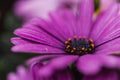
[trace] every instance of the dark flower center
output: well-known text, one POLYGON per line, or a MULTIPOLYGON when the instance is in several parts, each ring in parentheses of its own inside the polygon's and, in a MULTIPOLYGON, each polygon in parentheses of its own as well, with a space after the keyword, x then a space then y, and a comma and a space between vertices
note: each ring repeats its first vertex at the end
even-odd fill
POLYGON ((85 37, 79 37, 79 38, 76 36, 72 37, 74 38, 70 38, 66 41, 65 42, 65 46, 66 44, 65 48, 66 52, 71 54, 82 55, 90 53, 93 53, 95 48, 94 45, 93 40, 92 39, 88 39, 85 37))

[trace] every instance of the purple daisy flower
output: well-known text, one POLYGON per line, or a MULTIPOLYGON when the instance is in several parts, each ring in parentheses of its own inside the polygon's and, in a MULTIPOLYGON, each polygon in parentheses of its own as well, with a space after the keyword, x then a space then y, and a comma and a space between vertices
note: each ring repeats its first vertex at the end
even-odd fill
POLYGON ((78 9, 79 9, 75 16, 73 13, 66 10, 57 12, 50 13, 50 21, 46 21, 42 19, 37 19, 25 24, 22 28, 15 30, 14 34, 20 37, 15 38, 12 38, 12 43, 16 45, 12 48, 12 51, 17 52, 24 52, 39 53, 49 55, 59 55, 61 56, 53 59, 52 59, 48 66, 44 67, 40 72, 39 74, 43 74, 43 72, 47 73, 48 71, 52 73, 52 72, 63 69, 74 63, 75 63, 78 70, 80 72, 86 75, 93 75, 99 73, 103 67, 111 69, 116 69, 120 67, 119 61, 120 61, 118 57, 112 55, 120 52, 120 44, 119 46, 120 40, 120 34, 119 36, 120 30, 120 26, 119 28, 120 22, 120 16, 119 5, 117 4, 114 5, 99 15, 95 21, 93 21, 94 5, 93 0, 81 0, 80 5, 78 9))

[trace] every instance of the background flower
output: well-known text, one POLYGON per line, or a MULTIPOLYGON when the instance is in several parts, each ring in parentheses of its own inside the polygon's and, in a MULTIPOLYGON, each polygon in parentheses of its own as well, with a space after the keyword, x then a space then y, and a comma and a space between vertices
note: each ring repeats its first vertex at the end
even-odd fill
POLYGON ((100 7, 101 11, 105 10, 111 6, 112 6, 116 3, 117 3, 118 0, 108 0, 110 1, 106 0, 100 0, 100 7))
POLYGON ((12 72, 8 74, 7 79, 8 80, 33 80, 31 75, 29 69, 26 68, 22 66, 19 66, 17 69, 16 73, 12 72))
POLYGON ((14 9, 15 7, 15 13, 19 16, 24 18, 25 19, 29 19, 34 17, 38 17, 47 18, 49 17, 47 16, 49 12, 54 11, 60 9, 67 9, 75 11, 76 5, 78 4, 78 0, 18 0, 17 4, 16 2, 14 9))

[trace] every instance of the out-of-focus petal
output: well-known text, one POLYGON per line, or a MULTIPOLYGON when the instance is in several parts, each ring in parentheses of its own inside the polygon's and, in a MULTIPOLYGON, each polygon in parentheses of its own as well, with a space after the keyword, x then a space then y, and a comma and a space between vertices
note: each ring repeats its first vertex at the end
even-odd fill
POLYGON ((72 64, 77 60, 79 56, 70 56, 72 55, 69 56, 65 55, 67 56, 63 56, 52 59, 48 65, 44 67, 40 70, 39 74, 42 75, 44 74, 45 76, 46 72, 50 71, 49 72, 51 71, 51 73, 53 73, 58 70, 62 70, 68 67, 72 64))
POLYGON ((75 12, 76 8, 75 10, 77 3, 78 5, 77 1, 79 0, 19 0, 17 1, 16 2, 14 8, 14 10, 17 16, 18 15, 20 17, 25 18, 23 19, 28 20, 34 17, 41 17, 47 19, 49 19, 48 14, 50 12, 58 10, 65 9, 69 10, 73 12, 75 12))
POLYGON ((74 80, 73 77, 73 76, 69 70, 67 68, 66 70, 62 70, 57 72, 58 73, 54 73, 56 74, 55 80, 74 80))
POLYGON ((15 73, 9 73, 7 76, 7 80, 33 80, 32 76, 31 76, 29 71, 27 70, 29 69, 24 68, 26 67, 20 66, 17 68, 17 72, 15 73))
POLYGON ((19 80, 17 75, 14 73, 9 73, 7 76, 7 80, 19 80))
POLYGON ((34 80, 45 80, 43 79, 48 80, 73 80, 73 77, 70 71, 66 68, 62 70, 55 71, 53 74, 52 70, 53 71, 51 67, 51 69, 47 67, 46 66, 49 64, 44 64, 43 62, 43 64, 39 62, 35 64, 31 67, 32 72, 31 70, 32 74, 33 77, 34 75, 34 80), (38 73, 42 73, 41 72, 45 66, 47 68, 44 69, 46 69, 44 73, 40 74, 38 73))
POLYGON ((63 55, 41 55, 43 56, 38 56, 30 59, 26 61, 27 66, 28 65, 32 65, 33 64, 34 66, 34 63, 39 62, 41 62, 45 60, 56 58, 61 56, 65 56, 63 55))
POLYGON ((113 69, 119 69, 120 67, 120 61, 119 57, 111 55, 106 55, 105 52, 104 53, 105 55, 101 55, 99 51, 98 53, 96 53, 93 55, 87 55, 80 57, 77 63, 77 67, 79 71, 86 75, 94 75, 99 73, 99 72, 102 68, 113 69))
POLYGON ((119 0, 108 0, 110 1, 106 0, 100 0, 100 7, 101 11, 103 11, 110 7, 111 6, 112 6, 119 0))
POLYGON ((47 14, 51 11, 55 10, 58 6, 59 3, 56 3, 59 1, 55 0, 19 0, 15 5, 14 9, 15 7, 15 13, 20 16, 24 17, 25 19, 29 19, 35 17, 39 17, 48 18, 47 14))
POLYGON ((109 55, 107 56, 102 56, 101 59, 103 63, 103 67, 111 69, 118 69, 116 68, 120 69, 120 58, 116 56, 109 55))
POLYGON ((102 71, 98 74, 91 76, 84 76, 82 80, 119 80, 117 71, 115 70, 104 70, 102 71))
POLYGON ((96 55, 85 55, 81 57, 80 57, 77 63, 77 67, 79 71, 80 72, 86 75, 92 75, 96 74, 100 71, 102 64, 101 63, 101 59, 96 55))

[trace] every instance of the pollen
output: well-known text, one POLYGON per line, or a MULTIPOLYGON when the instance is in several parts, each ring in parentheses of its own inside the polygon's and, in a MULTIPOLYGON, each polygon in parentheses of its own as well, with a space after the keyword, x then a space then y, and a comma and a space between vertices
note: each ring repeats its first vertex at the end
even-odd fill
POLYGON ((94 48, 94 44, 91 44, 91 47, 94 48))
POLYGON ((86 36, 82 36, 78 37, 77 36, 73 36, 73 38, 67 38, 69 39, 65 41, 65 49, 67 53, 72 54, 73 54, 77 55, 75 54, 80 55, 86 54, 93 53, 93 52, 95 48, 94 41, 91 39, 87 39, 86 36))
POLYGON ((81 50, 84 51, 85 51, 85 50, 84 46, 81 50))

